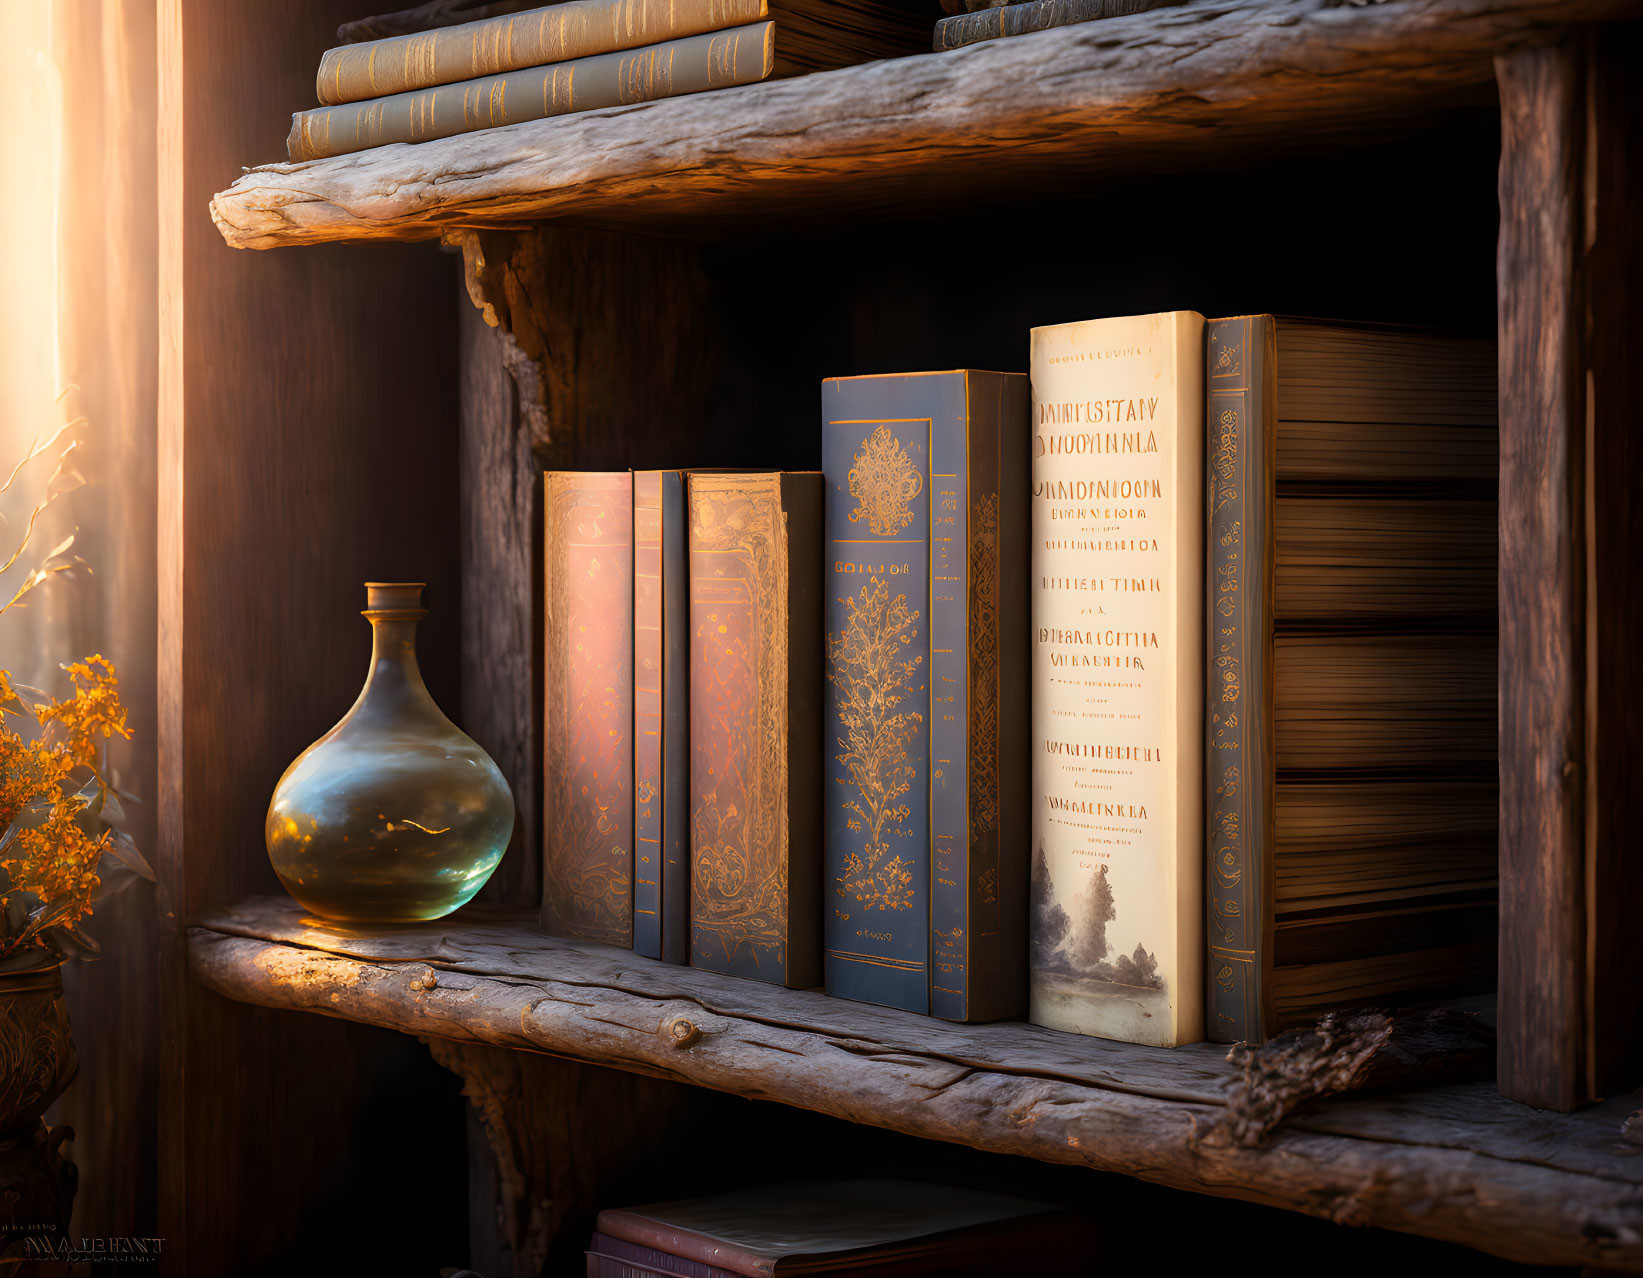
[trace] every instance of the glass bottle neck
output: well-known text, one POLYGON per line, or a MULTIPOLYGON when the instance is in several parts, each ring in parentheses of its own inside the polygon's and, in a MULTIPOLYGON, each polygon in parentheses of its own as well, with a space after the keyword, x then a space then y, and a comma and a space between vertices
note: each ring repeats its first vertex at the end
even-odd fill
POLYGON ((416 650, 416 620, 372 618, 373 640, 370 671, 361 695, 362 706, 367 703, 383 704, 385 709, 406 703, 429 701, 429 695, 420 673, 416 650))

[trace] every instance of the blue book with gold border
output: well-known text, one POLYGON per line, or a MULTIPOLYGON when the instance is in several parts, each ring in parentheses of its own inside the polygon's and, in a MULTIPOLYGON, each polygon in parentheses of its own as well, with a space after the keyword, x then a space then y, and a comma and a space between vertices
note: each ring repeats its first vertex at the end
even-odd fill
POLYGON ((824 742, 824 971, 828 993, 920 1012, 929 1012, 929 799, 930 415, 921 390, 902 378, 848 378, 823 382, 823 469, 826 485, 825 535, 826 735, 824 742))
POLYGON ((960 371, 833 379, 824 383, 824 471, 827 477, 829 692, 826 935, 830 992, 963 1021, 1005 1020, 1025 1011, 1028 754, 1028 513, 1029 385, 1024 374, 960 371), (903 909, 866 908, 879 898, 839 888, 871 871, 876 861, 901 869, 922 865, 903 909), (895 634, 897 658, 886 645, 846 644, 849 628, 895 634), (870 837, 875 813, 892 803, 906 817, 884 825, 897 839, 870 837), (914 944, 920 937, 927 948, 926 992, 916 990, 914 944), (872 676, 859 678, 848 669, 856 651, 878 654, 872 676))

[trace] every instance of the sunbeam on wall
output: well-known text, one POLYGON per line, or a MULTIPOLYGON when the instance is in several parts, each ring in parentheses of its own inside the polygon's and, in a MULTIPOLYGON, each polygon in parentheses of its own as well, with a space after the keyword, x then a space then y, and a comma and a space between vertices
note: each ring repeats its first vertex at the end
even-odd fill
MULTIPOLYGON (((12 480, 0 497, 0 563, 8 562, 22 546, 34 507, 42 500, 60 449, 47 449, 13 476, 13 466, 57 432, 67 413, 61 343, 62 281, 58 231, 63 159, 63 82, 53 55, 54 5, 7 0, 0 4, 0 117, 16 123, 0 132, 0 171, 15 175, 0 206, 0 242, 8 246, 0 276, 0 484, 12 480)), ((45 672, 43 653, 51 610, 38 592, 23 607, 10 609, 0 623, 0 666, 33 683, 45 672)), ((56 545, 44 542, 58 521, 49 517, 0 582, 0 604, 14 596, 37 557, 31 551, 56 545)))
MULTIPOLYGON (((0 171, 7 175, 0 222, 0 485, 31 446, 50 442, 0 497, 0 564, 16 549, 30 513, 54 486, 62 495, 46 512, 19 564, 31 568, 72 535, 66 557, 83 556, 89 567, 53 576, 0 618, 0 666, 24 682, 61 691, 66 678, 59 666, 100 652, 116 664, 135 739, 113 742, 107 761, 118 784, 144 801, 128 806, 129 834, 152 856, 156 802, 156 599, 154 498, 156 479, 156 18, 156 0, 0 0, 0 171)), ((152 893, 138 889, 99 906, 97 927, 106 960, 65 976, 79 1050, 79 1075, 50 1118, 71 1126, 80 1182, 74 1208, 78 1235, 151 1236, 156 1228, 158 918, 152 893)), ((15 570, 0 576, 0 604, 12 596, 23 574, 15 570)))

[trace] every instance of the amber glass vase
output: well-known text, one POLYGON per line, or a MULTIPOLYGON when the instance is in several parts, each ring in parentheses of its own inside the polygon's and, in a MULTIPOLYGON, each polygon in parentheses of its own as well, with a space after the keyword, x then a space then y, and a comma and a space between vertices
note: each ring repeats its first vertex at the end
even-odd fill
POLYGON ((502 857, 512 832, 515 808, 505 780, 490 757, 442 713, 424 686, 415 653, 416 624, 426 613, 420 606, 421 583, 367 583, 367 617, 374 633, 371 666, 364 688, 346 717, 293 761, 277 784, 267 815, 264 834, 273 868, 288 891, 307 910, 330 919, 352 922, 398 922, 440 918, 463 905, 481 889, 502 857))

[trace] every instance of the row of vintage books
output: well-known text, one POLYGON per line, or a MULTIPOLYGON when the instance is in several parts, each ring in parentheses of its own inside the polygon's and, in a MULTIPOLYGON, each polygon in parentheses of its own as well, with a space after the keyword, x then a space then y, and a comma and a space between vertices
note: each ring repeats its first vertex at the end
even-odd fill
MULTIPOLYGON (((287 145, 291 161, 322 159, 394 143, 414 143, 532 120, 714 90, 1037 31, 1050 26, 1140 12, 1182 0, 1038 0, 999 8, 983 0, 947 0, 954 15, 940 20, 937 0, 569 0, 533 7, 505 1, 485 6, 482 20, 346 43, 323 53, 316 77, 317 107, 294 113, 287 145)), ((426 6, 399 16, 413 22, 431 19, 426 6)))
POLYGON ((1030 375, 967 370, 828 379, 820 389, 822 471, 550 472, 546 478, 544 924, 552 932, 631 946, 644 955, 963 1021, 1010 1019, 1152 1044, 1259 1039, 1337 1005, 1463 993, 1492 979, 1495 907, 1495 390, 1493 343, 1373 326, 1175 313, 1042 327, 1031 334, 1030 375))

